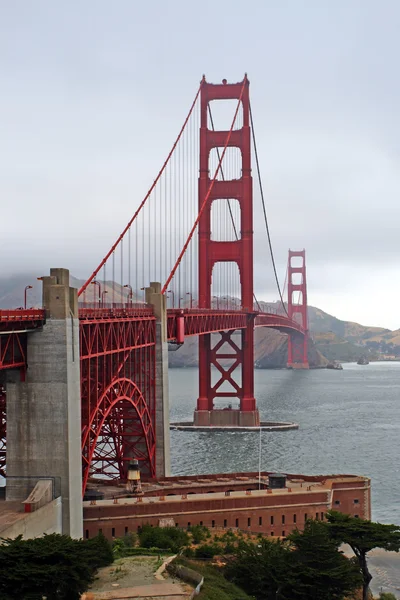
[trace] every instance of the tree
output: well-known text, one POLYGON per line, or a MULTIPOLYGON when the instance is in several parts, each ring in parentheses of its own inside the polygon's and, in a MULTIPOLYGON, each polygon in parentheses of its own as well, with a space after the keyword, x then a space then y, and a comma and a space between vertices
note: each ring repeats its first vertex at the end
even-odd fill
POLYGON ((255 543, 241 541, 236 551, 236 556, 226 565, 225 574, 228 579, 243 589, 258 600, 276 600, 276 598, 285 597, 277 595, 282 591, 284 582, 287 586, 287 581, 289 569, 288 564, 289 552, 285 544, 279 541, 272 541, 266 538, 262 538, 255 543))
POLYGON ((87 541, 73 539, 65 535, 52 534, 38 538, 23 540, 21 535, 14 539, 3 540, 0 550, 0 599, 5 600, 41 600, 44 595, 49 600, 79 600, 82 593, 86 591, 93 578, 98 567, 108 564, 113 561, 110 545, 103 536, 87 541))
POLYGON ((345 543, 349 545, 355 554, 363 580, 363 600, 368 600, 369 586, 372 576, 368 570, 367 559, 368 552, 375 548, 381 548, 388 551, 394 551, 398 552, 400 549, 400 527, 395 525, 389 525, 377 523, 353 517, 334 511, 329 511, 327 514, 328 525, 331 538, 339 543, 345 543))
POLYGON ((290 556, 290 573, 292 580, 284 598, 292 600, 340 600, 354 592, 362 583, 358 568, 354 560, 349 560, 338 549, 339 543, 332 539, 329 534, 329 530, 325 522, 307 520, 303 531, 296 530, 287 537, 292 549, 290 556))

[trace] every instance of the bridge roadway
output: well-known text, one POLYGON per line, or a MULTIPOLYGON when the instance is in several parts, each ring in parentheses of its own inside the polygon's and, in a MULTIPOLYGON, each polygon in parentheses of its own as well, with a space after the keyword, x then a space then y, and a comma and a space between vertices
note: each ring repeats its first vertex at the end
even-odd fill
MULTIPOLYGON (((221 331, 245 329, 249 319, 254 319, 255 327, 266 327, 276 329, 288 334, 296 332, 304 336, 304 330, 298 323, 285 316, 273 313, 251 312, 241 310, 189 309, 167 309, 167 331, 168 341, 174 343, 183 343, 185 337, 196 336, 221 331)), ((12 310, 0 310, 0 370, 19 368, 23 371, 26 366, 26 336, 31 332, 41 329, 45 323, 45 311, 41 309, 16 309, 12 310)), ((101 324, 130 321, 135 322, 151 321, 155 320, 153 309, 143 304, 130 306, 122 305, 112 308, 85 307, 79 309, 80 325, 101 324)), ((143 343, 142 339, 137 343, 143 343)))

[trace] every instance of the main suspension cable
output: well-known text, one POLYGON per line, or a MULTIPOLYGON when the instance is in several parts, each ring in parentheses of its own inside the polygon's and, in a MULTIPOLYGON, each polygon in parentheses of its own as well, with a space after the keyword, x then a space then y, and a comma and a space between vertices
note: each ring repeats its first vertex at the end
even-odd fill
POLYGON ((266 210, 266 206, 265 202, 263 189, 257 148, 253 120, 251 105, 249 102, 250 121, 251 123, 252 136, 255 154, 257 171, 259 185, 262 203, 265 224, 270 252, 274 273, 277 287, 282 306, 287 316, 289 316, 284 302, 278 278, 274 255, 272 246, 270 233, 266 210))
MULTIPOLYGON (((102 261, 89 278, 81 287, 78 292, 78 298, 84 292, 89 285, 96 277, 98 273, 123 239, 125 235, 140 213, 164 172, 172 156, 175 158, 175 150, 180 140, 188 122, 194 110, 198 98, 205 80, 203 77, 189 111, 176 139, 171 149, 156 178, 144 198, 124 229, 102 261)), ((150 216, 150 208, 149 210, 149 218, 150 216)), ((149 245, 150 243, 150 236, 149 238, 149 245)))

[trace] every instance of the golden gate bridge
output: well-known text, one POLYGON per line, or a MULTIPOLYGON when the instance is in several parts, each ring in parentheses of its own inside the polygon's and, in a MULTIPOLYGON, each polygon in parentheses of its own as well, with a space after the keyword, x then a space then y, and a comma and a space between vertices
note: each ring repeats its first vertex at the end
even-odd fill
MULTIPOLYGON (((203 77, 189 111, 168 156, 145 197, 115 243, 78 292, 82 475, 84 491, 91 477, 102 477, 126 480, 128 462, 134 458, 139 460, 143 474, 153 478, 162 474, 157 466, 157 324, 165 311, 164 341, 181 345, 188 336, 199 337, 199 391, 194 420, 197 425, 212 425, 217 400, 235 399, 238 403, 237 413, 240 424, 257 427, 260 423, 254 392, 254 329, 260 327, 274 328, 288 334, 288 367, 308 368, 307 344, 308 326, 305 251, 289 251, 286 304, 278 282, 266 215, 249 92, 249 81, 246 75, 241 82, 212 84, 203 77), (265 219, 267 238, 281 302, 278 311, 262 312, 254 289, 253 274, 253 192, 252 159, 254 155, 265 219), (215 129, 213 110, 216 101, 233 107, 229 128, 215 129)), ((0 310, 0 410, 0 472, 5 477, 7 461, 7 373, 29 382, 30 375, 29 336, 39 335, 51 317, 44 296, 44 308, 0 310)), ((55 272, 48 279, 59 285, 55 272)))

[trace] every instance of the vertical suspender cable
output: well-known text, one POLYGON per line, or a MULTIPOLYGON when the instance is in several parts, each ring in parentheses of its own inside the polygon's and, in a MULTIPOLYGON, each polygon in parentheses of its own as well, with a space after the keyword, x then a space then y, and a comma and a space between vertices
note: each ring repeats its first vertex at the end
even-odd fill
POLYGON ((249 102, 250 121, 251 123, 252 136, 255 154, 258 179, 262 203, 265 224, 270 252, 276 283, 278 290, 281 302, 286 314, 288 315, 286 308, 284 304, 280 286, 278 277, 276 267, 272 246, 267 215, 262 183, 256 142, 253 119, 251 105, 249 102))

